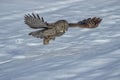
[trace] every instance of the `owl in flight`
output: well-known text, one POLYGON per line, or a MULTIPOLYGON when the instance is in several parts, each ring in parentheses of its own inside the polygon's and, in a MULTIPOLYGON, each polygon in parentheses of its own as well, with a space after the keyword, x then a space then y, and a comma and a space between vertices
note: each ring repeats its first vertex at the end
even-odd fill
POLYGON ((44 21, 43 17, 41 17, 37 14, 31 13, 33 14, 28 14, 24 16, 24 20, 25 24, 27 24, 30 28, 37 29, 41 29, 33 32, 30 32, 29 35, 33 35, 31 36, 38 38, 43 39, 43 44, 45 45, 49 44, 50 40, 55 40, 55 38, 60 36, 64 34, 68 29, 69 28, 75 27, 86 28, 94 28, 98 27, 98 26, 102 20, 103 19, 95 17, 91 18, 85 19, 76 23, 70 23, 65 20, 59 20, 53 23, 49 23, 45 21, 44 21))

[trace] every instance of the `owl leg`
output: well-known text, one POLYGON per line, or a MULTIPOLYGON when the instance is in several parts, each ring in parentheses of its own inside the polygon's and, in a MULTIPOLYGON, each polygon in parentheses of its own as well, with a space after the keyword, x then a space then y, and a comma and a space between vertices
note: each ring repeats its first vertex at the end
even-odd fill
POLYGON ((44 38, 43 40, 43 44, 46 45, 48 45, 50 40, 48 39, 50 38, 44 38))

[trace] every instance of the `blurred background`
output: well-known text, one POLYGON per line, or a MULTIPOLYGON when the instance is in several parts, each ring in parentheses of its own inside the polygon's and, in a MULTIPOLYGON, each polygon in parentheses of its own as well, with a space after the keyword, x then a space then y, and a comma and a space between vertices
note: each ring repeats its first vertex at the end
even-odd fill
POLYGON ((0 80, 89 80, 119 80, 120 78, 120 0, 0 0, 0 80), (29 28, 28 26, 24 24, 24 15, 28 13, 37 13, 44 18, 47 22, 54 22, 61 19, 64 19, 70 22, 77 22, 84 19, 91 17, 101 17, 103 20, 97 28, 93 29, 71 28, 62 36, 55 39, 55 41, 51 41, 49 45, 45 46, 41 40, 28 35, 28 33, 35 30, 29 28))

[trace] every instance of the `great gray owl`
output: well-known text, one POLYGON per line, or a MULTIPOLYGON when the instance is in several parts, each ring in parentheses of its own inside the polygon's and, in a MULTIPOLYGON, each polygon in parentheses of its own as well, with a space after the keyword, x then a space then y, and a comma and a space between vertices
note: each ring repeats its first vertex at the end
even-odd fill
POLYGON ((43 44, 45 45, 49 44, 50 39, 51 40, 55 40, 55 38, 64 34, 68 29, 68 28, 73 27, 89 28, 94 28, 98 27, 99 23, 103 20, 100 18, 95 17, 91 18, 85 19, 76 23, 69 23, 65 20, 59 20, 53 23, 49 23, 44 21, 43 17, 40 17, 37 13, 36 16, 33 12, 31 16, 30 14, 25 15, 24 19, 25 21, 24 20, 25 24, 26 24, 31 28, 36 29, 40 29, 40 28, 43 30, 38 30, 30 33, 28 34, 34 36, 34 37, 43 39, 43 44))

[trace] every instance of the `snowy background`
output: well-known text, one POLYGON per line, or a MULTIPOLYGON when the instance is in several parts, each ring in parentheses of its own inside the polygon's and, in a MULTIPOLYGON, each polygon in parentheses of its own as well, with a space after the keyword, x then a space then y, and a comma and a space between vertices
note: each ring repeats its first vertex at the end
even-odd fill
POLYGON ((0 80, 120 80, 120 0, 0 0, 0 80), (45 20, 49 22, 53 22, 61 19, 65 19, 71 22, 76 22, 87 18, 96 16, 97 17, 101 17, 103 20, 98 28, 92 29, 73 28, 68 30, 63 36, 59 37, 54 41, 51 41, 48 46, 44 46, 42 40, 27 35, 34 29, 30 29, 27 25, 24 24, 24 14, 34 12, 38 13, 45 18, 45 20))

